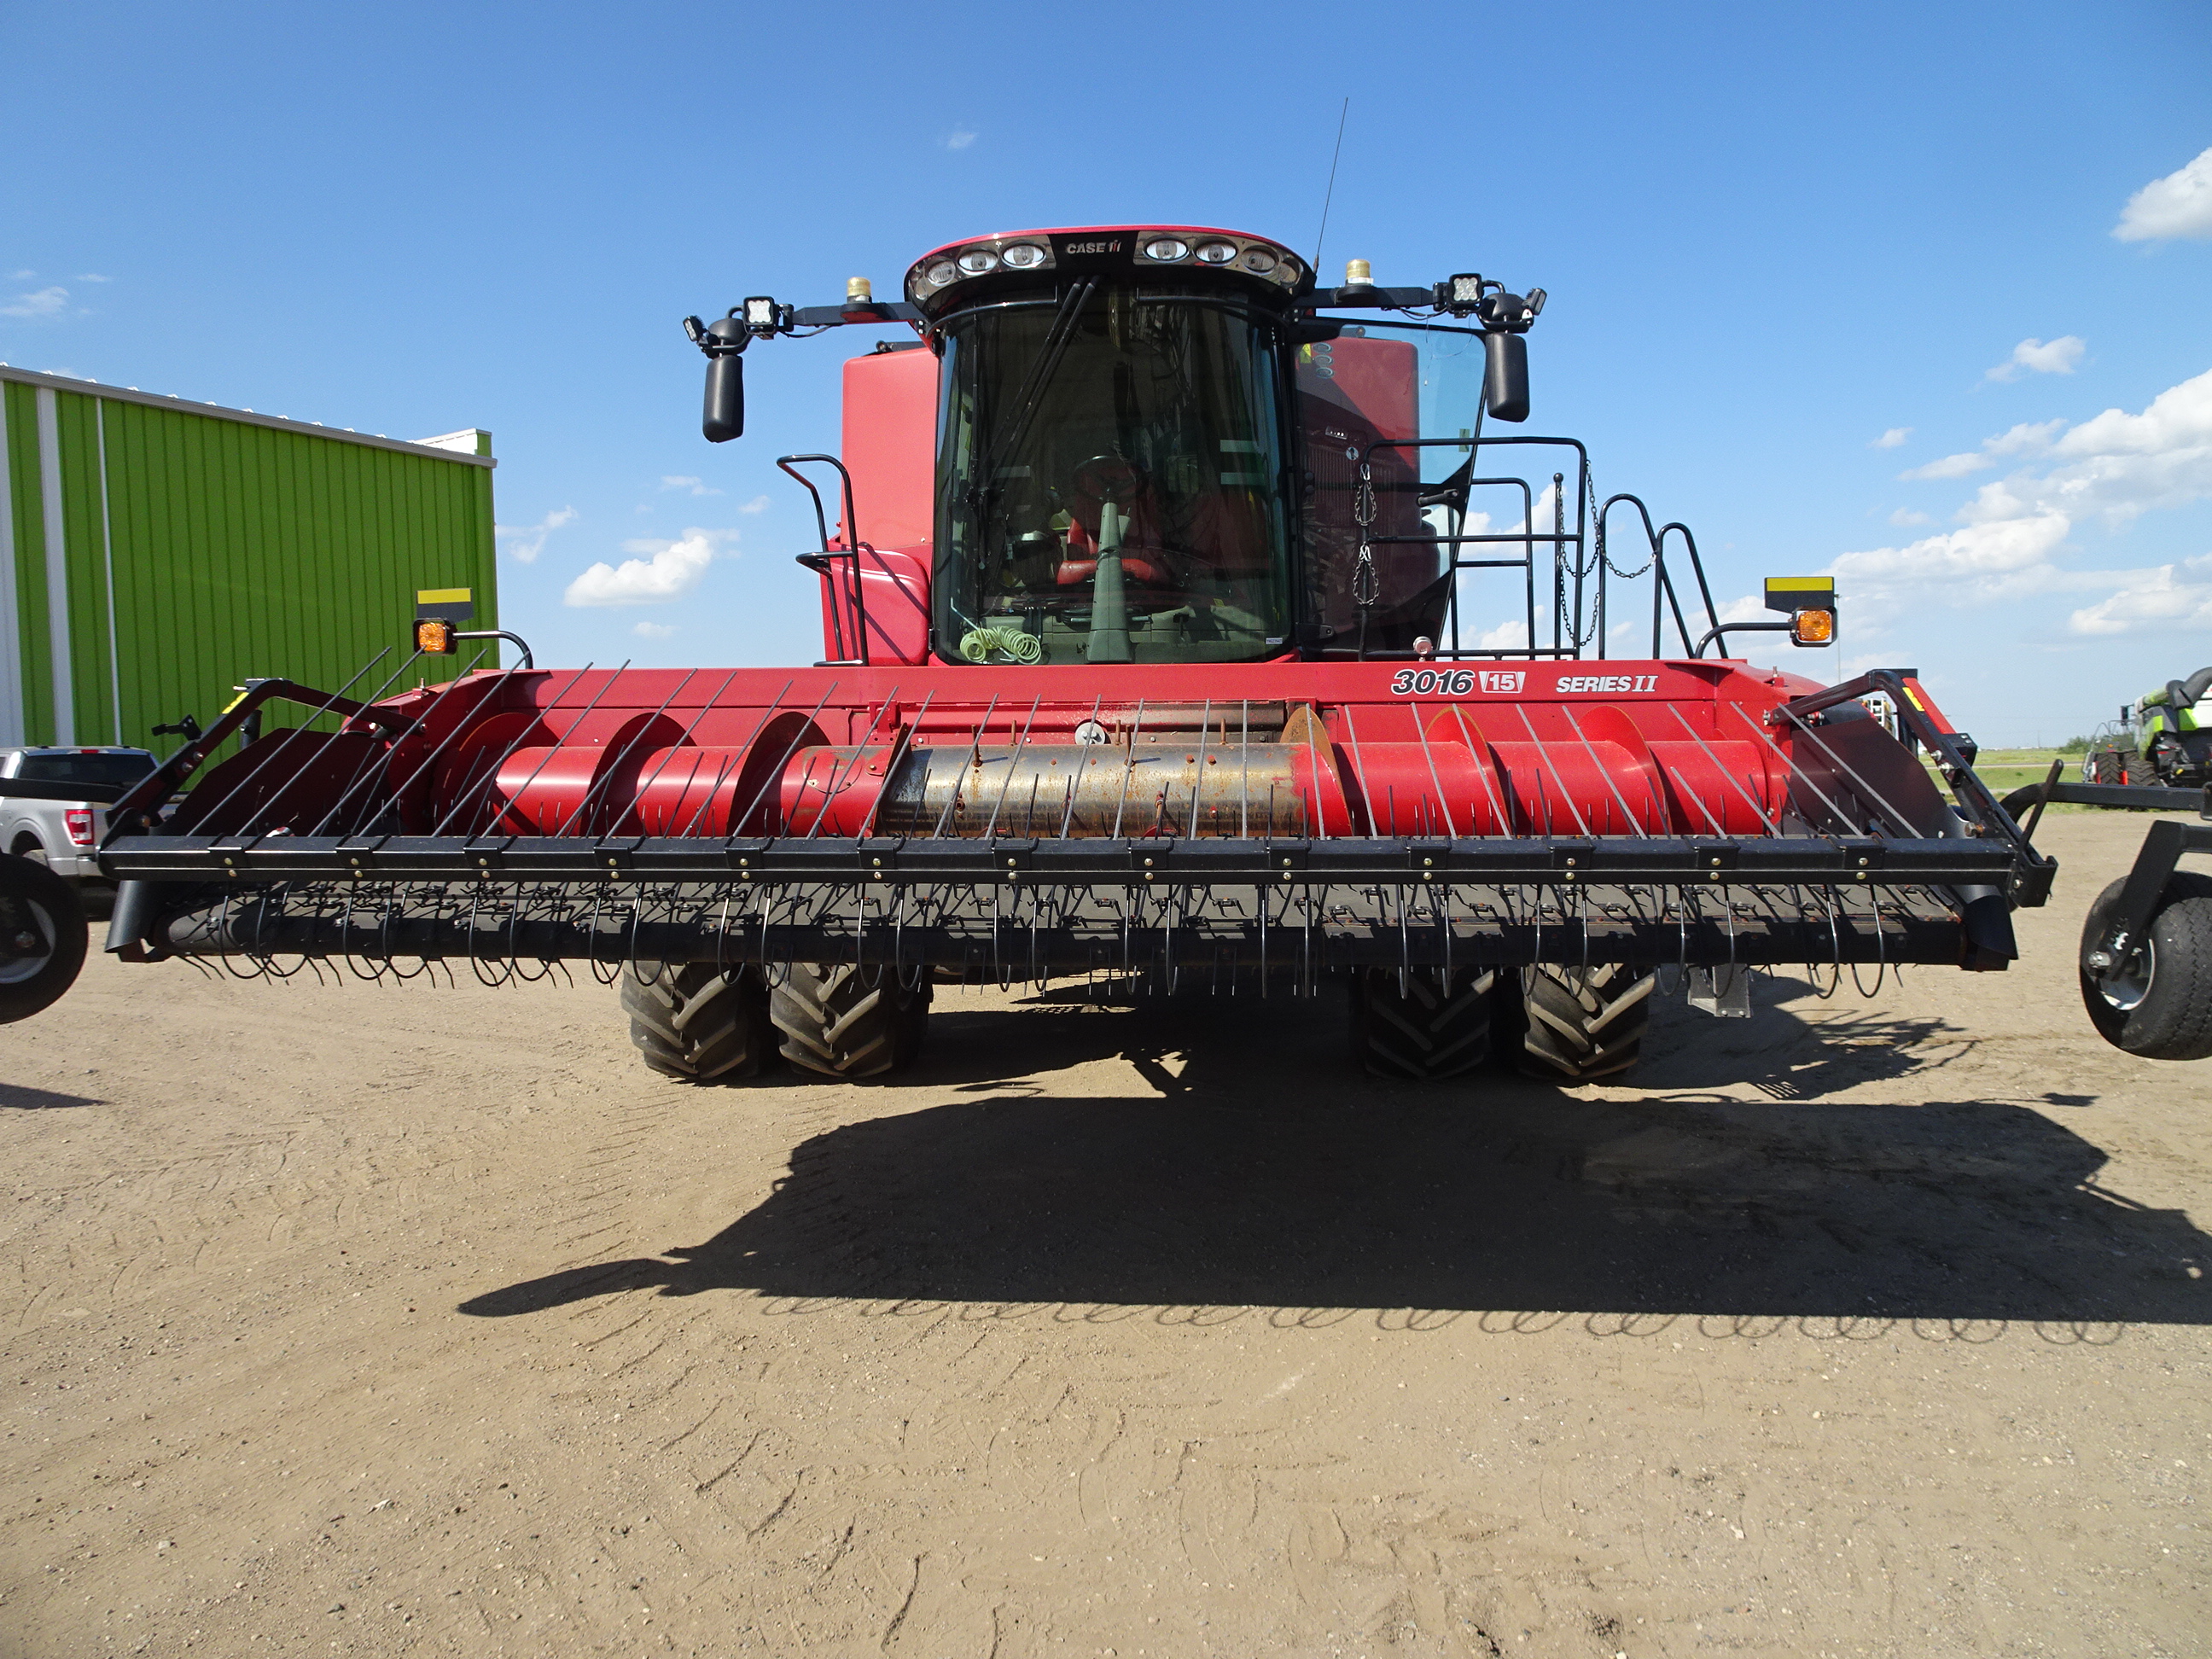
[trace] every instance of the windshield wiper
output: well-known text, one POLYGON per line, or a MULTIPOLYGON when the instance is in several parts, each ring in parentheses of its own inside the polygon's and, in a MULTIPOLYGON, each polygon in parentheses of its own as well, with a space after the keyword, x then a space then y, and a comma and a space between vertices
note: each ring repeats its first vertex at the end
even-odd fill
POLYGON ((981 502, 982 492, 993 488, 1000 460, 1018 452, 1074 333, 1074 325, 1098 282, 1096 276, 1085 278, 1069 291, 1056 312, 1042 347, 1015 395, 1015 418, 988 451, 970 486, 970 501, 981 502))

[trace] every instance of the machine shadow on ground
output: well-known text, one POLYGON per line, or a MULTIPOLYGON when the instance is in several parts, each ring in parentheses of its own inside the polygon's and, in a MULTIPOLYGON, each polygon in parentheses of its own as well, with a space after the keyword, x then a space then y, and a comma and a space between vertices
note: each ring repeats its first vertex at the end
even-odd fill
POLYGON ((1829 1004, 1815 1026, 1780 1004, 1806 1002, 1803 986, 1778 982, 1752 1019, 1723 1022, 1662 1010, 1637 1098, 1592 1098, 1496 1073, 1444 1087, 1394 1086, 1359 1076, 1345 1054, 1332 1002, 1184 1000, 1139 1014, 1043 1003, 969 1012, 946 999, 913 1091, 971 1097, 901 1111, 899 1088, 881 1091, 882 1113, 801 1143, 773 1195, 707 1242, 494 1289, 462 1304, 478 1316, 521 1315, 624 1290, 973 1303, 1367 1308, 2071 1322, 2212 1322, 2212 1241, 2179 1212, 2148 1209, 2097 1186, 2103 1151, 2025 1101, 1948 1097, 1944 1074, 1971 1043, 1937 1020, 1886 1018, 1829 1004), (1154 1085, 1156 1097, 1067 1097, 1016 1081, 1118 1054, 1154 1085), (1905 1103, 1836 1098, 1856 1084, 1911 1077, 1926 1083, 1905 1103))
POLYGON ((27 1110, 42 1110, 100 1105, 107 1103, 98 1098, 42 1090, 25 1085, 0 1082, 0 1109, 27 1110))

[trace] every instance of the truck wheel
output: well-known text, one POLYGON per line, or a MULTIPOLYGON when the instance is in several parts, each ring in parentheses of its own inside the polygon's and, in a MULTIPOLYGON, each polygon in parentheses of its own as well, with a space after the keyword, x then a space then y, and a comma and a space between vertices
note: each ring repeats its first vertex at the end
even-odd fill
POLYGON ((792 963, 772 990, 769 1001, 771 1022, 782 1034, 781 1052, 793 1064, 829 1076, 850 1079, 878 1075, 905 1069, 918 1054, 925 1033, 933 988, 926 976, 918 987, 908 988, 895 969, 845 963, 792 963))
POLYGON ((1416 967, 1405 971, 1402 986, 1397 969, 1358 969, 1352 981, 1351 1034, 1354 1055, 1371 1075, 1430 1081, 1452 1077, 1480 1066, 1489 1056, 1494 973, 1460 968, 1449 975, 1435 967, 1416 967))
POLYGON ((630 1019, 631 1039, 649 1067, 669 1076, 700 1082, 753 1077, 759 1073, 772 1045, 765 989, 756 970, 744 968, 721 972, 712 963, 659 963, 641 962, 623 969, 620 1003, 630 1019))
POLYGON ((1559 1083, 1586 1083, 1623 1072, 1637 1062, 1650 1020, 1650 998, 1656 983, 1656 974, 1636 975, 1627 965, 1615 963, 1580 969, 1540 965, 1520 975, 1520 1003, 1525 1023, 1518 1067, 1525 1075, 1559 1083))
POLYGON ((0 939, 9 946, 9 954, 0 957, 0 1024, 21 1020, 43 1011, 70 988, 88 953, 88 933, 83 909, 74 890, 40 861, 9 855, 0 858, 0 939))
MULTIPOLYGON (((2085 1007, 2100 1036, 2128 1053, 2159 1060, 2194 1060, 2212 1056, 2212 879, 2193 872, 2179 872, 2169 879, 2140 951, 2110 977, 2100 978, 2082 969, 2079 978, 2085 1007)), ((2083 955, 2100 942, 2124 884, 2124 880, 2111 884, 2091 907, 2081 933, 2083 955)))

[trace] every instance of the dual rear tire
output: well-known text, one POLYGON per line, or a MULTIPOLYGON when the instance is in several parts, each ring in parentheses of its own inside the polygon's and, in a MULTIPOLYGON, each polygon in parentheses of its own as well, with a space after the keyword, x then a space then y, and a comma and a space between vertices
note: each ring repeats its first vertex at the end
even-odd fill
MULTIPOLYGON (((640 962, 623 972, 621 996, 634 1043, 649 1068, 690 1082, 735 1081, 757 1076, 779 1059, 821 1076, 848 1080, 892 1074, 910 1066, 923 1044, 931 998, 929 980, 908 986, 892 970, 845 964, 799 963, 763 975, 757 968, 640 962)), ((1406 1080, 1439 1081, 1468 1074, 1489 1062, 1498 1037, 1523 1075, 1565 1085, 1598 1081, 1626 1072, 1640 1056, 1656 976, 1611 964, 1584 969, 1542 967, 1502 977, 1490 969, 1362 969, 1352 981, 1351 1036, 1355 1057, 1375 1076, 1406 1080)))
POLYGON ((895 971, 843 964, 799 963, 775 969, 767 979, 752 965, 722 971, 714 964, 638 963, 624 970, 620 1001, 629 1018, 632 1041, 648 1066, 665 1075, 698 1083, 740 1080, 757 1076, 778 1059, 825 1076, 849 1080, 903 1070, 918 1055, 926 1030, 931 988, 926 978, 917 988, 903 985, 895 971))
POLYGON ((1413 1080, 1439 1080, 1473 1072, 1491 1057, 1494 1044, 1524 1076, 1561 1085, 1583 1084, 1615 1077, 1637 1063, 1646 1033, 1656 975, 1613 963, 1583 969, 1544 966, 1498 976, 1495 972, 1428 968, 1361 970, 1352 984, 1352 1041, 1355 1056, 1373 1076, 1413 1080))

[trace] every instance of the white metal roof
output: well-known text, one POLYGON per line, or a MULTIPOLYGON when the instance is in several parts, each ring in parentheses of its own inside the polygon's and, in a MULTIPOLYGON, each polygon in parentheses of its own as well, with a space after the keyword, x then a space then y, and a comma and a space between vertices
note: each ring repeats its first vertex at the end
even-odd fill
POLYGON ((329 426, 122 387, 75 377, 32 371, 0 364, 0 380, 101 398, 112 401, 133 403, 409 453, 489 468, 496 465, 495 459, 454 447, 461 434, 445 434, 434 440, 408 441, 329 426))

